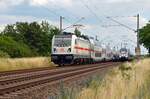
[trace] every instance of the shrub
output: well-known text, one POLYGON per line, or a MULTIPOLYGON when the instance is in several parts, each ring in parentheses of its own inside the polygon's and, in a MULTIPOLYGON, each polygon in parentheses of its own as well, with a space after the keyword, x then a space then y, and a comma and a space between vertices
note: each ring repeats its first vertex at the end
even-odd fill
POLYGON ((12 38, 13 37, 1 36, 0 37, 0 50, 9 54, 11 58, 12 57, 26 57, 34 55, 32 54, 33 52, 31 50, 26 44, 14 41, 12 38))

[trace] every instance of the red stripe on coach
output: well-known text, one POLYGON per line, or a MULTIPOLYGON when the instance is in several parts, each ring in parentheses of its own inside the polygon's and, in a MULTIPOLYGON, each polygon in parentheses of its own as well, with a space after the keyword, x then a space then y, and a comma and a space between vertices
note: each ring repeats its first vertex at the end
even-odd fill
POLYGON ((75 46, 75 50, 76 49, 87 51, 96 52, 101 52, 99 51, 95 51, 91 49, 81 47, 77 46, 75 46))

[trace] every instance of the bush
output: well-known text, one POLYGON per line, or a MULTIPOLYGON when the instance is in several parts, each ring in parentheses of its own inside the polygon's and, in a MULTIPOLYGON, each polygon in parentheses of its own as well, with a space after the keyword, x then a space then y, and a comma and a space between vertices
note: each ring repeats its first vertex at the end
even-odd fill
POLYGON ((0 58, 9 58, 11 56, 7 55, 9 54, 0 50, 0 58))
POLYGON ((28 57, 34 55, 32 54, 33 52, 31 50, 26 44, 14 41, 12 38, 13 37, 4 36, 0 36, 0 50, 4 52, 8 53, 8 55, 11 55, 9 56, 14 58, 15 57, 28 57))

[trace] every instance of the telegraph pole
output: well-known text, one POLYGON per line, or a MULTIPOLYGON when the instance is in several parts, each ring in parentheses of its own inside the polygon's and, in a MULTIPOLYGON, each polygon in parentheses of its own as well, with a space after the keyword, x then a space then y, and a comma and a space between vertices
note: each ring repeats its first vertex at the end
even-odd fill
POLYGON ((136 54, 138 57, 141 53, 140 52, 140 50, 139 37, 139 14, 137 14, 137 43, 136 54))
POLYGON ((64 33, 63 32, 63 28, 62 30, 63 25, 63 21, 64 17, 60 16, 60 34, 64 33))

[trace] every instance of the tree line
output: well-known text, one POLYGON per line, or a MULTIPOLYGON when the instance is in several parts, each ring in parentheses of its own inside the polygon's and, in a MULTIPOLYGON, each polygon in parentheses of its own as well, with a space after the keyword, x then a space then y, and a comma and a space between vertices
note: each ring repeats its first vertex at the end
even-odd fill
POLYGON ((14 58, 15 57, 25 57, 42 56, 49 56, 51 51, 51 42, 53 35, 59 34, 60 32, 58 28, 49 24, 48 22, 44 21, 40 22, 42 23, 32 22, 33 23, 24 22, 17 22, 16 24, 8 25, 4 28, 4 29, 0 34, 0 56, 4 56, 8 57, 9 56, 14 58))

